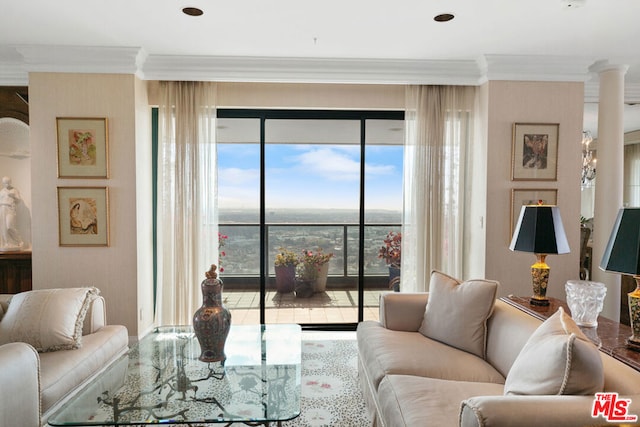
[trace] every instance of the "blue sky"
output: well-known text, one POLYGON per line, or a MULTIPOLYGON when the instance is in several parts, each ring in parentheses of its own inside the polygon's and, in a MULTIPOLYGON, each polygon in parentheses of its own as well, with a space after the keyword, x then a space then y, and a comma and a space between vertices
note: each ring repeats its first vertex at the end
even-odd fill
MULTIPOLYGON (((354 145, 335 145, 269 144, 265 147, 267 209, 290 208, 310 208, 357 209, 359 201, 360 146, 354 145)), ((259 204, 259 146, 255 144, 218 144, 218 186, 220 208, 257 208, 259 204)), ((402 177, 403 147, 398 145, 391 146, 373 145, 366 148, 366 200, 368 209, 379 209, 402 210, 402 177)))

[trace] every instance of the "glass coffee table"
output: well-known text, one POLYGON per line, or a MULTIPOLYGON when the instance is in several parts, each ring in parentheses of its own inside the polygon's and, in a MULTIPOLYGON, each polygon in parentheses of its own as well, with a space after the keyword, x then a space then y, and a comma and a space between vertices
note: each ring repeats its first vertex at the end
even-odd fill
POLYGON ((243 423, 249 425, 268 425, 292 419, 300 415, 301 375, 301 329, 299 325, 232 325, 225 347, 226 362, 207 363, 199 361, 200 347, 191 327, 159 327, 146 336, 78 393, 47 421, 52 426, 69 426, 171 424, 243 423))

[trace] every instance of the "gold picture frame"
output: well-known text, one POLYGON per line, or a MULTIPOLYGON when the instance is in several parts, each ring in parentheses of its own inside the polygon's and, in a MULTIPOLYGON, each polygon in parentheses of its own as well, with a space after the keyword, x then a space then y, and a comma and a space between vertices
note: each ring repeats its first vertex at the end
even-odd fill
POLYGON ((72 118, 60 117, 56 119, 57 135, 57 150, 58 178, 101 178, 105 179, 109 177, 108 144, 108 125, 107 118, 72 118))
POLYGON ((559 124, 517 123, 513 124, 511 177, 512 181, 530 181, 534 180, 545 181, 557 181, 558 150, 559 124))
POLYGON ((522 206, 536 204, 553 205, 557 205, 558 197, 558 189, 537 189, 511 189, 511 216, 509 241, 511 241, 520 213, 522 206))
POLYGON ((108 187, 58 187, 59 246, 109 246, 109 212, 108 187))

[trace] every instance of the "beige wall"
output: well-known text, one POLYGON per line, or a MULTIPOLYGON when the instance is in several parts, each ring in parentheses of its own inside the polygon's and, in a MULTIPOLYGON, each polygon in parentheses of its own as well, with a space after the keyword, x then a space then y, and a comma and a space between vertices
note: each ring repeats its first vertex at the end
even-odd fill
POLYGON ((486 84, 488 117, 487 132, 488 159, 487 163, 486 266, 485 277, 501 281, 500 295, 530 295, 532 291, 530 267, 536 259, 533 254, 509 251, 508 247, 510 240, 510 220, 511 188, 528 189, 541 188, 558 189, 558 204, 571 250, 570 254, 548 256, 547 262, 551 269, 548 295, 565 299, 564 284, 568 279, 578 279, 579 251, 580 185, 580 144, 582 133, 584 88, 582 83, 531 82, 493 81, 486 84), (541 181, 511 181, 512 124, 517 123, 559 123, 558 164, 558 180, 553 182, 541 181))
MULTIPOLYGON (((139 327, 139 295, 147 297, 152 284, 138 269, 138 242, 145 233, 137 228, 137 214, 146 199, 151 204, 151 192, 138 195, 139 185, 136 161, 136 142, 150 144, 149 133, 136 125, 137 120, 143 128, 147 120, 135 98, 143 98, 145 90, 133 75, 31 73, 29 82, 32 159, 31 168, 33 255, 33 288, 72 287, 89 285, 98 287, 107 301, 108 322, 123 324, 128 328, 130 336, 137 336, 139 327), (57 179, 56 117, 108 117, 109 136, 110 179, 57 179), (58 240, 57 186, 105 186, 109 187, 110 219, 110 247, 60 247, 58 240)), ((147 303, 140 305, 143 320, 151 319, 147 303)), ((150 252, 141 256, 152 257, 150 252)))

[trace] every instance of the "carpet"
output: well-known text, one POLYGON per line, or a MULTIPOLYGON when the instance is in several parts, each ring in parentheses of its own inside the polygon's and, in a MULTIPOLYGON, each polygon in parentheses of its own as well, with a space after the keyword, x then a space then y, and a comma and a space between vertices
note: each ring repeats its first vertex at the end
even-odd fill
POLYGON ((281 424, 286 427, 318 427, 323 426, 362 427, 371 425, 371 421, 367 414, 364 400, 358 384, 357 367, 357 345, 354 332, 302 332, 302 368, 301 385, 302 389, 301 408, 301 415, 295 419, 281 424))

